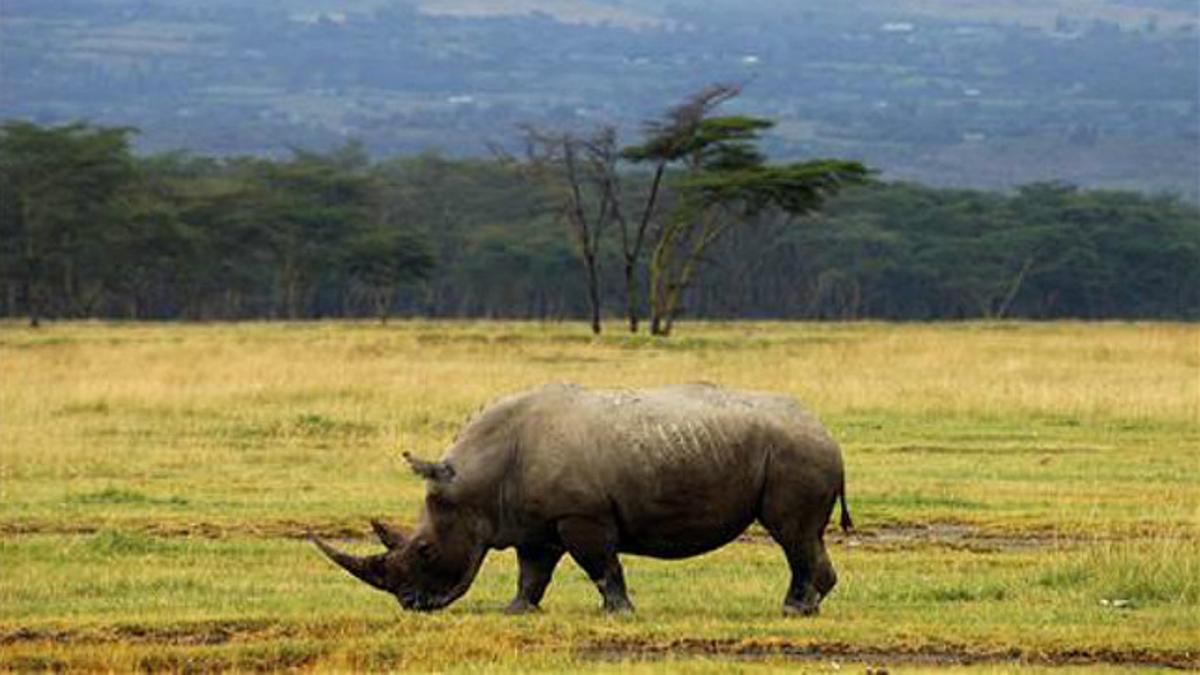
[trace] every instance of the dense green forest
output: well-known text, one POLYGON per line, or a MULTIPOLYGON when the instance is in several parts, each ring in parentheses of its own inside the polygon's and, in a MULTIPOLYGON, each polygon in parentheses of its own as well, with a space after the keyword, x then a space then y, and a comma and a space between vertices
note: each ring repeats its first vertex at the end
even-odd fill
MULTIPOLYGON (((420 316, 445 317, 581 318, 589 315, 588 280, 561 182, 539 177, 525 158, 451 159, 433 153, 375 161, 353 142, 326 154, 294 150, 290 158, 207 157, 176 153, 141 156, 131 150, 132 130, 79 124, 53 128, 15 121, 0 129, 0 316, 45 318, 222 319, 420 316)), ((1009 193, 933 188, 912 184, 873 182, 833 192, 820 210, 771 208, 720 211, 737 222, 696 261, 704 270, 685 286, 679 310, 686 317, 953 319, 968 318, 1200 318, 1200 208, 1173 197, 1114 191, 1088 191, 1057 183, 1031 184, 1009 193)), ((621 233, 600 221, 594 236, 598 299, 609 330, 621 330, 627 303, 621 233)), ((648 223, 651 242, 686 205, 686 191, 713 188, 670 168, 648 223)), ((614 164, 624 186, 618 206, 635 215, 644 204, 654 165, 624 161, 614 164)), ((638 289, 650 289, 648 252, 633 270, 638 289)), ((651 298, 641 291, 632 299, 638 314, 649 314, 651 298)), ((585 180, 583 205, 591 208, 599 194, 585 180)))

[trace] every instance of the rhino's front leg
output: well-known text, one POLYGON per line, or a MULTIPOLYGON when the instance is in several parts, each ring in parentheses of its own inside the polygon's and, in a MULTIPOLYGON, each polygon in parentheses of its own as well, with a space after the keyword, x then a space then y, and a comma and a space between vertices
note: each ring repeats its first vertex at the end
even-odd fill
POLYGON ((614 524, 586 518, 568 518, 559 522, 558 531, 567 551, 596 585, 603 598, 603 610, 612 613, 633 612, 633 606, 627 595, 623 571, 617 556, 617 530, 614 524))
POLYGON ((521 614, 537 610, 552 577, 553 571, 564 552, 562 547, 530 545, 517 547, 519 566, 519 577, 516 595, 506 609, 507 614, 521 614))

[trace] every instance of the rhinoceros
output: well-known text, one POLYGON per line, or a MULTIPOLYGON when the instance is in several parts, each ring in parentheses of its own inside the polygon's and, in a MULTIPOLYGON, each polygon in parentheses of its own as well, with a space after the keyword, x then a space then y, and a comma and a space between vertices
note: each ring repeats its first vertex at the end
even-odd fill
POLYGON ((845 497, 841 451, 820 423, 789 398, 766 393, 734 391, 703 383, 647 390, 590 390, 574 385, 552 385, 499 400, 471 419, 439 461, 425 461, 404 453, 414 472, 427 481, 423 514, 411 536, 379 520, 370 523, 387 552, 358 558, 311 537, 323 553, 359 580, 395 596, 406 610, 431 611, 447 606, 468 591, 488 550, 515 547, 519 563, 517 593, 505 611, 516 614, 537 610, 562 554, 568 553, 598 588, 604 611, 632 612, 619 557, 622 553, 672 559, 704 554, 734 540, 756 519, 782 548, 793 575, 782 606, 786 614, 813 615, 837 581, 822 538, 836 501, 841 500, 841 528, 853 528, 845 497))

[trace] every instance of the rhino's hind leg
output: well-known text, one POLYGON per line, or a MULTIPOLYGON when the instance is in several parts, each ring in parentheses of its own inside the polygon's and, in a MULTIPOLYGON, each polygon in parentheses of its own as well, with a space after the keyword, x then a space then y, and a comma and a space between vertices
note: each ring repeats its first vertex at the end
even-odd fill
POLYGON ((823 595, 818 589, 816 583, 816 549, 820 542, 801 542, 793 546, 785 546, 785 553, 792 573, 792 577, 783 605, 784 614, 807 616, 816 615, 819 611, 820 602, 823 595))
POLYGON ((821 600, 836 584, 836 577, 823 544, 823 529, 832 505, 819 502, 815 504, 791 504, 789 509, 785 505, 768 503, 759 519, 772 537, 783 549, 792 574, 791 580, 783 605, 783 613, 790 615, 810 616, 818 613, 821 600), (815 512, 824 515, 823 520, 812 517, 815 512), (806 515, 810 517, 796 517, 806 515))
POLYGON ((558 531, 566 550, 596 585, 603 598, 603 610, 612 613, 633 611, 633 605, 628 598, 622 569, 617 554, 617 530, 615 525, 584 518, 568 518, 559 522, 558 531))
POLYGON ((521 614, 537 610, 557 564, 564 553, 562 548, 555 546, 518 546, 517 550, 519 565, 519 576, 517 593, 505 611, 509 614, 521 614))

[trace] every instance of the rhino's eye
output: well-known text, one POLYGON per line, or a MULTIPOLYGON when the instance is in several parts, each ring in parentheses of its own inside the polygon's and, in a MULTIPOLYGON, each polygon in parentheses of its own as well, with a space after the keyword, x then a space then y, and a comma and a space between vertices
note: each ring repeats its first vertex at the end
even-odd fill
POLYGON ((419 540, 416 544, 416 550, 419 556, 424 560, 428 562, 433 561, 436 557, 436 550, 432 543, 427 540, 419 540))
POLYGON ((437 488, 431 488, 426 497, 426 505, 442 511, 453 509, 456 505, 452 498, 442 490, 437 488))

